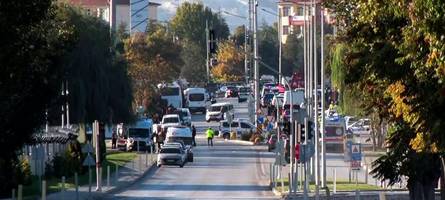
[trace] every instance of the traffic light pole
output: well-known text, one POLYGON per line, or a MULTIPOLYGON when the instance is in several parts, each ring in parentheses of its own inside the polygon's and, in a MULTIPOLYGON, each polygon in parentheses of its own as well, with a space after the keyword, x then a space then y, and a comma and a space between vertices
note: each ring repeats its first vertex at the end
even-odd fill
POLYGON ((258 46, 257 31, 258 27, 257 22, 257 7, 258 5, 257 0, 254 0, 253 11, 253 34, 254 54, 254 81, 255 85, 254 89, 255 101, 255 125, 258 126, 258 121, 259 103, 259 71, 258 58, 259 60, 258 51, 258 46))
POLYGON ((209 39, 209 35, 208 20, 206 20, 206 26, 205 30, 206 38, 206 73, 207 83, 211 82, 210 81, 210 76, 209 61, 210 45, 209 39))

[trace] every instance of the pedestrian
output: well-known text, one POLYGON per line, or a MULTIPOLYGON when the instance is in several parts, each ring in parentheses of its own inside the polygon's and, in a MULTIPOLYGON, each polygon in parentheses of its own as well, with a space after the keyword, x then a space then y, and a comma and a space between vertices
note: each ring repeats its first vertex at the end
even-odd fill
POLYGON ((213 138, 215 133, 214 132, 212 128, 210 127, 209 127, 206 132, 208 141, 208 146, 213 146, 213 138))
POLYGON ((116 131, 114 130, 113 129, 112 138, 112 149, 116 149, 117 137, 116 131))
POLYGON ((196 139, 195 141, 196 133, 196 129, 194 125, 192 125, 192 138, 193 146, 196 146, 196 139))

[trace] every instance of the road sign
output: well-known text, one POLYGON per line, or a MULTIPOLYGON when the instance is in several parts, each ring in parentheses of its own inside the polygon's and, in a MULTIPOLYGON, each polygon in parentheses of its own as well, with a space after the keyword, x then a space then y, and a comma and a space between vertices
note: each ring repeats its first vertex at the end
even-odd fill
POLYGON ((350 165, 352 170, 360 170, 361 168, 361 161, 357 160, 353 160, 351 161, 351 165, 350 165))
POLYGON ((96 164, 94 158, 90 155, 92 154, 88 153, 86 158, 85 159, 83 163, 83 166, 94 166, 96 164))
POLYGON ((90 144, 92 143, 87 143, 87 145, 83 146, 82 151, 84 153, 92 153, 94 150, 92 145, 90 144))
POLYGON ((352 144, 351 144, 350 148, 351 156, 351 160, 357 161, 361 161, 362 157, 361 148, 361 144, 359 143, 354 143, 352 144))

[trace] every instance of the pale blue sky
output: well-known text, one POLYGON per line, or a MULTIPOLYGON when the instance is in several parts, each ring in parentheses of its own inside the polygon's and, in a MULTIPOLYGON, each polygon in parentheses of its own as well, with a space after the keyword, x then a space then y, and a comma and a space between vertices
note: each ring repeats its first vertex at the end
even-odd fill
MULTIPOLYGON (((152 2, 156 2, 161 4, 158 10, 158 18, 163 21, 168 20, 174 15, 176 9, 178 4, 185 2, 201 2, 206 6, 211 8, 215 12, 222 11, 226 11, 242 16, 248 16, 248 0, 151 0, 152 2)), ((277 6, 276 4, 277 0, 259 0, 258 18, 258 22, 260 26, 264 21, 268 24, 273 24, 276 20, 276 16, 267 13, 260 9, 262 8, 266 9, 272 12, 276 13, 277 6)), ((238 26, 239 26, 248 22, 241 18, 228 15, 223 13, 222 15, 225 19, 231 31, 238 26)))

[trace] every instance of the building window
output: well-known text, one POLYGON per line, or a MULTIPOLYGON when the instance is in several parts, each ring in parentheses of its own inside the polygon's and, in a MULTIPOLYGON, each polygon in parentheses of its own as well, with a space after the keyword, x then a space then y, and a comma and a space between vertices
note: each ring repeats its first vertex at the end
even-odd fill
POLYGON ((282 10, 283 11, 282 16, 285 17, 289 16, 290 11, 290 7, 283 7, 282 10))
POLYGON ((302 6, 298 6, 296 9, 296 14, 295 12, 296 16, 303 16, 304 15, 304 11, 302 6))
POLYGON ((288 35, 289 33, 289 26, 285 26, 287 25, 283 26, 283 35, 288 35))

